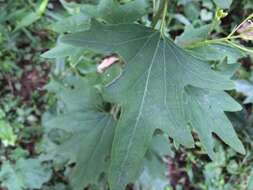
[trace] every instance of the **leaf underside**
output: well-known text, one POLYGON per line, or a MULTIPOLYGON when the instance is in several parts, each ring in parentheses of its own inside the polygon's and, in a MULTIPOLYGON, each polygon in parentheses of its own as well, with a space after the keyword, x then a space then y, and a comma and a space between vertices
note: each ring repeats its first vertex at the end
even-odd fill
POLYGON ((236 111, 241 109, 241 106, 232 99, 224 90, 229 90, 234 88, 232 81, 226 76, 212 70, 209 64, 196 58, 177 46, 167 38, 162 38, 159 32, 153 30, 140 25, 129 24, 104 25, 93 22, 90 30, 83 32, 67 35, 61 38, 61 42, 102 53, 116 53, 123 59, 126 64, 121 77, 108 86, 105 93, 106 100, 121 105, 121 115, 116 128, 112 146, 111 161, 109 172, 109 182, 112 190, 124 189, 125 185, 136 180, 140 173, 144 157, 150 145, 154 131, 159 128, 176 142, 187 147, 194 147, 194 141, 191 132, 196 132, 206 151, 211 158, 215 160, 214 143, 214 139, 212 133, 216 134, 227 144, 240 153, 245 153, 244 149, 224 111, 236 111))

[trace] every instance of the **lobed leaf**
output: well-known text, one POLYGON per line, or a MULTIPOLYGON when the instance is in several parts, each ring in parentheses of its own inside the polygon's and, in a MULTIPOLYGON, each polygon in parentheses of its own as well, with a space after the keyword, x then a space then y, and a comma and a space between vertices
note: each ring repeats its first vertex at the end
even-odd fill
POLYGON ((63 113, 44 122, 44 124, 49 134, 56 129, 63 130, 71 135, 66 139, 54 150, 56 154, 60 154, 64 153, 70 159, 70 163, 74 163, 76 164, 70 175, 71 184, 74 190, 81 190, 85 187, 91 184, 97 184, 102 173, 107 172, 109 161, 108 157, 110 156, 111 146, 113 138, 115 122, 113 118, 108 114, 101 111, 102 104, 102 100, 97 90, 90 85, 85 79, 77 78, 71 86, 67 87, 60 85, 56 88, 59 96, 59 100, 63 105, 63 113))
POLYGON ((153 134, 156 129, 160 129, 178 143, 188 147, 194 147, 194 142, 191 132, 192 130, 198 133, 198 135, 208 154, 213 159, 215 159, 213 132, 217 134, 228 144, 240 153, 244 153, 244 149, 241 143, 237 137, 231 124, 224 114, 224 111, 234 111, 240 109, 240 105, 228 96, 223 90, 229 90, 234 88, 233 82, 226 76, 214 71, 207 62, 198 59, 174 44, 173 42, 163 36, 158 32, 140 25, 131 24, 104 25, 93 22, 91 29, 88 31, 67 35, 61 38, 61 42, 103 53, 117 53, 127 63, 121 77, 108 86, 105 97, 107 100, 121 105, 121 115, 116 128, 112 147, 111 158, 111 162, 109 174, 109 181, 112 190, 116 190, 123 189, 128 183, 133 182, 138 178, 141 170, 145 155, 151 144, 153 134))
POLYGON ((227 58, 227 60, 228 64, 232 64, 237 63, 238 59, 239 59, 245 56, 245 52, 242 51, 237 48, 235 48, 232 46, 228 44, 224 43, 213 43, 207 44, 203 43, 203 44, 190 49, 189 49, 191 54, 205 61, 219 61, 225 59, 223 58, 227 58))
POLYGON ((21 159, 17 161, 15 165, 12 164, 7 161, 3 163, 1 168, 0 175, 1 186, 6 187, 11 190, 16 190, 33 189, 37 189, 41 188, 43 184, 49 180, 51 176, 51 170, 48 168, 42 165, 39 159, 31 159, 23 160, 25 159, 21 159))
POLYGON ((141 17, 147 13, 148 5, 148 1, 146 0, 135 0, 124 4, 120 4, 118 1, 114 0, 101 0, 98 5, 84 5, 81 7, 81 11, 86 14, 90 15, 91 17, 98 18, 102 19, 109 23, 130 23, 137 20, 137 19, 141 17))

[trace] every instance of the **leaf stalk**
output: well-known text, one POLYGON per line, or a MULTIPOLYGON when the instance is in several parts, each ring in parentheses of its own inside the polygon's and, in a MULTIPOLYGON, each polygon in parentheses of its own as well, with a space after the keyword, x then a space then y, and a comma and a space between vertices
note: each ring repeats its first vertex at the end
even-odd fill
POLYGON ((164 0, 164 4, 163 9, 162 19, 160 27, 160 31, 162 36, 164 37, 165 36, 166 22, 166 17, 168 9, 168 0, 164 0))
POLYGON ((201 42, 197 42, 189 46, 188 47, 188 48, 192 48, 197 47, 204 44, 221 43, 225 42, 226 43, 230 44, 230 45, 235 47, 245 52, 253 54, 253 50, 246 47, 242 46, 238 44, 233 41, 235 39, 239 39, 243 37, 239 34, 240 35, 234 35, 238 30, 239 29, 243 26, 244 23, 253 18, 253 13, 252 13, 245 19, 236 27, 233 29, 229 35, 223 38, 222 38, 207 40, 201 42))

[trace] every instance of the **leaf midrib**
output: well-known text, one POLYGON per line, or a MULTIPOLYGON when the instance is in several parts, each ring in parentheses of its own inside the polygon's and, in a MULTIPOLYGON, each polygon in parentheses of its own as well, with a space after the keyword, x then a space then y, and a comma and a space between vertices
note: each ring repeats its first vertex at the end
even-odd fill
MULTIPOLYGON (((136 123, 135 121, 134 127, 131 134, 127 149, 125 158, 122 163, 121 166, 121 170, 119 171, 122 171, 122 169, 124 166, 128 158, 129 152, 131 147, 133 143, 133 137, 137 129, 138 124, 141 116, 142 114, 143 109, 146 97, 149 83, 151 71, 154 64, 155 59, 159 46, 161 39, 161 37, 160 36, 156 46, 154 53, 152 57, 152 59, 148 69, 148 72, 146 80, 145 87, 144 89, 142 98, 140 108, 138 112, 138 114, 136 118, 136 123)), ((121 173, 118 178, 117 183, 118 184, 120 184, 121 179, 123 174, 121 173)))

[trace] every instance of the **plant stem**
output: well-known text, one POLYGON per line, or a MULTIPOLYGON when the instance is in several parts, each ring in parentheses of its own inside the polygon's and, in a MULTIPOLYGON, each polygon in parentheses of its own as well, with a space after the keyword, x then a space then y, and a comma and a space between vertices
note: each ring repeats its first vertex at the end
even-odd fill
POLYGON ((191 46, 188 46, 188 48, 192 48, 197 47, 204 44, 211 44, 215 43, 218 44, 224 42, 225 42, 245 52, 247 52, 253 54, 253 50, 249 49, 237 44, 232 41, 231 40, 231 39, 235 39, 240 38, 240 35, 236 35, 238 36, 232 36, 228 38, 228 37, 216 39, 210 40, 206 40, 202 42, 196 43, 191 46))
POLYGON ((165 34, 166 21, 166 17, 168 9, 168 0, 164 0, 164 4, 163 9, 162 19, 160 29, 161 35, 164 36, 165 34))
POLYGON ((156 1, 154 0, 152 1, 153 7, 153 14, 152 12, 153 16, 152 15, 153 18, 151 19, 154 19, 156 12, 156 1))
POLYGON ((37 13, 39 16, 43 16, 42 15, 45 11, 48 4, 48 1, 50 0, 43 0, 39 7, 37 11, 37 13))
MULTIPOLYGON (((225 42, 231 44, 231 45, 236 43, 231 42, 232 39, 237 39, 242 37, 239 35, 235 35, 237 36, 230 36, 229 38, 229 36, 222 38, 207 40, 201 42, 197 42, 193 44, 191 45, 193 46, 188 46, 189 48, 193 48, 203 44, 206 44, 219 43, 225 42)), ((241 48, 240 47, 241 51, 243 47, 240 46, 241 48)), ((244 52, 245 50, 247 48, 244 48, 244 52)), ((235 46, 234 44, 233 46, 235 46)), ((238 44, 237 46, 239 46, 238 44)))
POLYGON ((159 6, 160 2, 160 0, 157 4, 156 1, 157 0, 153 0, 153 17, 151 25, 154 29, 161 16, 163 9, 159 6))
POLYGON ((151 1, 153 2, 153 19, 154 19, 156 15, 159 10, 159 0, 158 1, 157 3, 157 0, 156 0, 151 1))
MULTIPOLYGON (((153 17, 153 19, 151 25, 154 29, 155 27, 156 26, 158 22, 162 15, 162 22, 165 22, 165 19, 168 8, 168 0, 163 0, 163 5, 161 6, 158 5, 157 8, 157 12, 153 17)), ((160 28, 161 30, 161 27, 160 28)))
POLYGON ((253 54, 253 50, 246 48, 235 43, 231 41, 228 41, 226 42, 233 46, 243 51, 253 54))
POLYGON ((252 13, 238 25, 238 26, 234 28, 230 34, 226 37, 217 39, 207 40, 200 42, 193 43, 192 45, 188 46, 188 48, 192 48, 205 44, 220 43, 225 42, 243 51, 253 54, 253 50, 240 45, 232 41, 233 39, 237 39, 243 37, 239 34, 240 35, 234 35, 237 31, 239 29, 243 26, 244 23, 253 18, 253 13, 252 13))

